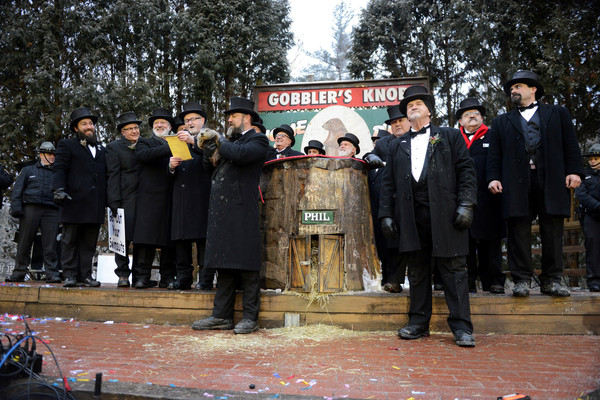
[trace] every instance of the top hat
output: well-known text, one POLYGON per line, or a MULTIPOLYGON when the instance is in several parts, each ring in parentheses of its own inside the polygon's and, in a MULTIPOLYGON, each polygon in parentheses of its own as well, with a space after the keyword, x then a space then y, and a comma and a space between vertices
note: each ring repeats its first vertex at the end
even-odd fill
POLYGON ((399 105, 393 105, 395 106, 388 107, 387 111, 389 118, 389 119, 385 121, 385 124, 390 125, 392 121, 396 120, 397 119, 406 118, 406 115, 401 112, 400 113, 399 105))
POLYGON ((320 154, 325 155, 326 153, 324 149, 323 143, 317 140, 309 140, 308 145, 304 147, 304 153, 307 154, 309 149, 317 149, 320 154))
POLYGON ((200 115, 204 118, 206 119, 207 118, 207 114, 204 110, 199 102, 188 102, 183 105, 183 111, 179 114, 179 118, 183 121, 185 121, 185 115, 189 114, 190 113, 196 113, 200 115))
POLYGON ((374 143, 377 140, 387 136, 390 136, 391 134, 389 131, 385 130, 379 129, 376 134, 371 137, 371 139, 374 143))
POLYGON ((434 110, 435 99, 433 95, 429 93, 426 87, 421 85, 414 85, 409 87, 405 90, 403 98, 399 104, 399 110, 402 114, 406 115, 407 109, 407 104, 412 101, 420 99, 424 102, 431 113, 433 114, 434 110))
POLYGON ((253 118, 252 125, 253 126, 254 126, 258 128, 261 133, 266 134, 266 129, 261 118, 257 115, 258 118, 255 121, 253 118))
POLYGON ((175 116, 172 121, 172 130, 173 132, 177 132, 177 130, 180 126, 185 125, 181 118, 179 116, 175 116))
POLYGON ((232 97, 230 100, 230 108, 223 113, 225 114, 238 113, 242 113, 246 114, 251 115, 253 121, 257 121, 260 117, 258 115, 254 110, 254 102, 248 99, 240 97, 232 97))
POLYGON ((543 86, 539 83, 537 75, 534 72, 526 70, 519 70, 514 73, 512 77, 509 81, 505 83, 503 87, 506 95, 510 97, 511 93, 511 88, 514 84, 519 83, 523 83, 529 86, 533 86, 537 88, 535 95, 536 100, 544 96, 544 90, 543 86))
POLYGON ((70 116, 70 125, 69 123, 70 130, 74 131, 77 124, 80 120, 88 118, 92 120, 95 125, 97 123, 98 117, 92 114, 90 110, 86 107, 82 107, 73 111, 70 116))
POLYGON ((290 126, 286 124, 283 124, 279 127, 274 129, 272 133, 274 138, 277 133, 282 132, 286 134, 291 139, 291 143, 290 147, 293 147, 295 143, 295 138, 294 131, 290 126))
POLYGON ((467 98, 460 102, 459 108, 455 114, 457 120, 461 119, 463 113, 468 110, 475 109, 479 111, 485 117, 486 110, 484 106, 479 103, 478 99, 474 98, 467 98))
POLYGON ((139 125, 142 121, 138 120, 137 117, 134 112, 130 111, 129 112, 125 112, 121 114, 117 117, 117 130, 120 131, 125 126, 129 124, 135 124, 139 125))
POLYGON ((359 141, 358 137, 351 133, 348 133, 344 135, 344 136, 337 139, 338 144, 341 144, 342 141, 347 141, 353 144, 356 149, 356 154, 360 153, 359 142, 359 141))
MULTIPOLYGON (((174 123, 174 118, 173 120, 172 112, 166 108, 158 107, 153 110, 152 114, 148 119, 148 123, 151 128, 153 127, 153 124, 155 120, 159 119, 163 119, 168 121, 172 126, 172 130, 176 132, 176 127, 173 127, 174 123)), ((183 122, 180 123, 183 124, 183 122)))
POLYGON ((588 152, 583 154, 584 157, 592 157, 597 156, 595 157, 600 157, 600 144, 597 143, 597 144, 592 145, 588 151, 588 152))
POLYGON ((50 142, 43 142, 39 147, 35 149, 36 152, 41 153, 47 153, 54 154, 56 151, 55 146, 50 142))

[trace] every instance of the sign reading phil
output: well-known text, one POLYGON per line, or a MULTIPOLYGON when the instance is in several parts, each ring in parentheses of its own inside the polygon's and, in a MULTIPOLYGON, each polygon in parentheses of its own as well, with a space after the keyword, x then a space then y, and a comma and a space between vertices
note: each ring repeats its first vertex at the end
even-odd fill
POLYGON ((302 219, 301 217, 302 224, 334 224, 334 211, 317 211, 313 210, 309 211, 303 210, 302 213, 302 219))
POLYGON ((321 109, 336 105, 353 108, 376 107, 386 107, 398 104, 403 97, 405 89, 414 84, 422 84, 428 87, 426 78, 416 78, 412 79, 401 79, 357 81, 322 82, 265 86, 255 87, 258 112, 289 111, 316 109, 321 109))

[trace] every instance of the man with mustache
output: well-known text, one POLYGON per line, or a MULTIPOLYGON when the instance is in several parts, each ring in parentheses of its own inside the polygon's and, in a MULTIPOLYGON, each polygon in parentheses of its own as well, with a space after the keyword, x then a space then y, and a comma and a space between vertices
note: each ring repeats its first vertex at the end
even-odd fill
POLYGON ((528 297, 534 272, 531 260, 531 222, 538 216, 542 247, 542 272, 540 276, 541 293, 560 298, 570 296, 569 290, 560 284, 563 267, 563 234, 564 218, 571 215, 571 190, 580 185, 584 172, 581 153, 570 114, 565 107, 543 104, 538 101, 544 94, 544 89, 534 72, 519 69, 504 86, 504 91, 516 108, 495 118, 492 123, 493 134, 488 157, 487 170, 488 189, 495 194, 502 193, 502 211, 507 223, 507 242, 508 264, 514 283, 513 296, 528 297))
POLYGON ((96 124, 98 119, 87 107, 75 109, 71 114, 69 128, 76 136, 60 140, 57 147, 54 168, 53 185, 53 200, 59 207, 59 222, 63 224, 61 260, 64 278, 64 287, 73 287, 78 284, 91 287, 99 287, 100 283, 92 278, 92 264, 100 227, 104 221, 107 191, 106 180, 105 149, 99 142, 96 135, 96 124))

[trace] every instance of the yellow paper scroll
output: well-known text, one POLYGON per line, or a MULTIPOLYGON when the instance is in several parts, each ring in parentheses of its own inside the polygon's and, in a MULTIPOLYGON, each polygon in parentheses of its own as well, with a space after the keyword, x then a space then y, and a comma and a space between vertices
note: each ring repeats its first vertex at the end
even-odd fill
POLYGON ((183 161, 192 159, 192 157, 188 147, 187 143, 183 142, 179 140, 177 135, 168 135, 164 137, 166 139, 172 153, 173 157, 180 157, 183 161))

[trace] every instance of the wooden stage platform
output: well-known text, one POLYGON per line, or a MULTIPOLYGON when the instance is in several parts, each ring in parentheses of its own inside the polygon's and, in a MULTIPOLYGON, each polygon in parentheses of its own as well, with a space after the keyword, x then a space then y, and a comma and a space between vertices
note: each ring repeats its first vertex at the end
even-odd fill
MULTIPOLYGON (((158 288, 141 290, 117 288, 110 284, 105 284, 100 288, 66 288, 36 283, 17 285, 6 283, 0 286, 0 313, 21 314, 31 317, 48 317, 75 318, 80 320, 179 325, 190 325, 193 321, 211 315, 214 292, 186 291, 170 291, 158 288)), ((573 291, 570 298, 554 298, 540 294, 534 290, 529 298, 515 298, 510 295, 472 294, 470 298, 473 323, 477 334, 557 334, 600 335, 600 293, 573 291)), ((300 325, 322 323, 357 330, 396 330, 407 322, 408 298, 407 293, 393 294, 382 292, 371 293, 359 292, 331 295, 321 305, 316 301, 311 304, 306 299, 291 293, 277 293, 271 290, 262 292, 261 299, 260 326, 264 328, 283 327, 286 314, 299 314, 300 325)), ((434 292, 433 312, 431 331, 445 332, 449 330, 446 321, 448 312, 442 292, 434 292)), ((236 321, 241 318, 241 293, 236 298, 236 321)))

